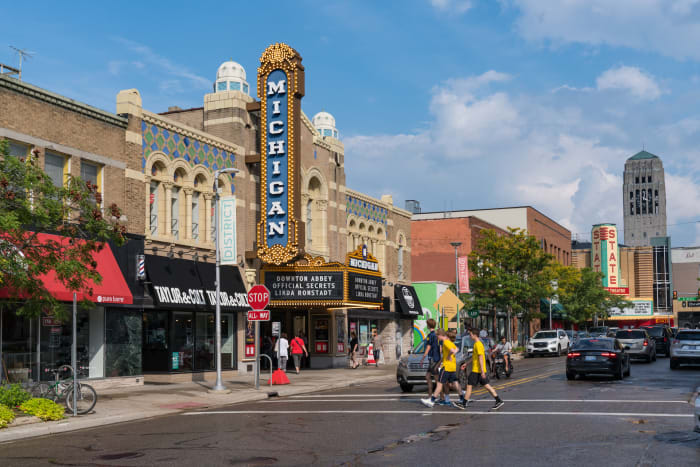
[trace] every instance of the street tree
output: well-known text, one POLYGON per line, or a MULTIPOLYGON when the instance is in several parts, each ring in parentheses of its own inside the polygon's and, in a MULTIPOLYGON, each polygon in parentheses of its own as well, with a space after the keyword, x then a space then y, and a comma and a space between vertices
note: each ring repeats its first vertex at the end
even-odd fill
POLYGON ((491 229, 483 229, 469 258, 469 267, 472 274, 470 285, 474 306, 494 313, 498 310, 504 311, 511 310, 522 317, 525 322, 542 317, 539 308, 541 298, 551 297, 553 275, 550 266, 554 257, 542 249, 539 241, 522 229, 509 228, 509 234, 501 234, 491 229))
POLYGON ((575 323, 590 321, 597 317, 604 318, 608 316, 611 309, 616 308, 622 309, 632 304, 618 295, 614 295, 604 288, 602 283, 603 273, 595 271, 590 268, 579 269, 572 266, 565 266, 558 264, 553 264, 552 269, 558 284, 557 294, 560 303, 566 311, 568 319, 575 323))
POLYGON ((91 283, 100 284, 101 280, 93 254, 106 247, 106 242, 122 245, 125 241, 125 228, 120 208, 115 204, 108 206, 104 215, 101 207, 102 197, 94 184, 68 175, 63 186, 56 186, 51 179, 42 169, 39 151, 34 150, 26 158, 10 157, 7 140, 0 140, 0 286, 17 306, 17 313, 34 318, 43 311, 61 319, 67 317, 67 311, 48 291, 43 281, 44 274, 54 271, 57 279, 69 290, 92 296, 91 283), (62 242, 40 239, 38 232, 56 233, 66 239, 62 242))

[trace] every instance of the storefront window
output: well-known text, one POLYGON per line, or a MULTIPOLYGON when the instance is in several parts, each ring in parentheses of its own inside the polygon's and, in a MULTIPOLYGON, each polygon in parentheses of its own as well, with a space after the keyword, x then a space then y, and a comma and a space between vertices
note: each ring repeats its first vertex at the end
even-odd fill
POLYGON ((235 323, 233 314, 226 313, 222 314, 221 323, 222 365, 221 363, 222 369, 235 369, 236 355, 235 323))
POLYGON ((215 321, 213 313, 196 313, 196 338, 195 359, 196 357, 195 367, 199 370, 215 369, 215 321))
POLYGON ((151 371, 168 371, 169 367, 169 360, 171 356, 169 353, 169 343, 167 338, 168 320, 168 312, 145 312, 143 315, 143 368, 144 372, 151 371))
POLYGON ((36 358, 36 339, 35 334, 37 320, 29 320, 16 315, 15 309, 8 309, 0 308, 2 328, 2 357, 3 371, 10 382, 27 382, 36 378, 35 368, 36 358))
POLYGON ((174 371, 189 371, 193 370, 192 354, 194 343, 192 313, 188 312, 172 312, 170 331, 171 344, 171 369, 174 371))
POLYGON ((142 323, 141 312, 116 309, 109 309, 106 313, 105 336, 105 376, 110 377, 142 375, 142 323))

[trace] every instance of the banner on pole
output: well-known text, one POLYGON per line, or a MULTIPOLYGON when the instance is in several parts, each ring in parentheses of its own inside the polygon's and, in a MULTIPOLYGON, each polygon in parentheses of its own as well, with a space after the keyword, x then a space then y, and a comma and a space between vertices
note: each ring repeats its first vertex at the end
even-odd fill
POLYGON ((220 212, 217 239, 219 245, 222 265, 233 265, 237 264, 236 244, 236 196, 225 196, 220 198, 219 214, 220 212))
POLYGON ((470 293, 469 288, 468 258, 469 257, 464 256, 458 257, 458 266, 459 288, 459 293, 462 294, 466 293, 470 293))

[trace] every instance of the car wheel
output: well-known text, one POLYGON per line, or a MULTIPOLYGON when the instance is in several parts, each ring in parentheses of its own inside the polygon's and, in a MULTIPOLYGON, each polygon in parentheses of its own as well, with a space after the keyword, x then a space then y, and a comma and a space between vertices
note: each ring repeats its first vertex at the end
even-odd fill
POLYGON ((566 374, 567 380, 575 380, 576 378, 576 373, 571 371, 567 371, 566 374))
POLYGON ((561 356, 562 355, 561 350, 561 346, 558 346, 557 353, 556 357, 557 356, 561 356))
POLYGON ((413 386, 413 385, 406 383, 400 383, 400 387, 402 391, 403 392, 408 393, 412 392, 413 386))
POLYGON ((677 361, 675 361, 672 359, 670 359, 670 369, 674 370, 677 369, 678 369, 679 365, 677 361))
POLYGON ((622 363, 621 362, 618 370, 615 375, 615 379, 617 380, 621 380, 624 378, 623 367, 622 363))

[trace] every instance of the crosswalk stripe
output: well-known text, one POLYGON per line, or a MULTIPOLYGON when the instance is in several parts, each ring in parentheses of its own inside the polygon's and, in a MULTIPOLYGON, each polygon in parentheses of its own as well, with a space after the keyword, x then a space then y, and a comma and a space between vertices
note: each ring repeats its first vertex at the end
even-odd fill
POLYGON ((419 414, 424 415, 428 414, 443 415, 513 415, 518 416, 531 415, 546 416, 544 415, 557 416, 593 416, 604 417, 608 416, 621 417, 631 417, 650 418, 654 417, 685 418, 693 418, 694 414, 652 413, 601 412, 562 412, 528 411, 503 412, 495 411, 459 411, 455 410, 445 411, 415 410, 399 410, 395 411, 385 410, 288 410, 272 411, 250 410, 236 410, 232 411, 190 412, 181 413, 181 415, 189 416, 202 415, 230 415, 239 414, 262 415, 308 414, 409 414, 414 415, 419 414))
MULTIPOLYGON (((386 398, 370 397, 365 399, 361 396, 345 395, 341 397, 354 397, 347 399, 341 399, 339 394, 338 397, 324 399, 313 396, 299 396, 293 400, 280 399, 259 401, 258 403, 264 404, 269 403, 285 403, 308 402, 352 402, 354 403, 396 401, 414 401, 417 399, 427 397, 423 395, 402 396, 390 398, 386 398)), ((625 403, 666 404, 688 404, 688 401, 674 400, 628 400, 618 399, 614 400, 608 399, 604 400, 586 399, 512 399, 508 398, 506 402, 531 403, 617 403, 621 404, 625 403)), ((487 402, 492 403, 493 399, 476 399, 472 402, 487 402)))

